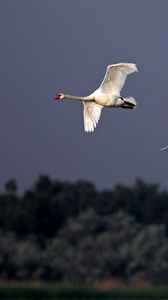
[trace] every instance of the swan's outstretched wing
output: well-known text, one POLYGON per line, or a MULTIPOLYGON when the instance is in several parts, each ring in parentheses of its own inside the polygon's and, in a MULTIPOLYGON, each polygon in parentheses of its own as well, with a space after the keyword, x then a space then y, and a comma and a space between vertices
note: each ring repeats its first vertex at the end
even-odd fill
POLYGON ((159 149, 162 151, 167 150, 168 152, 168 145, 162 148, 159 149))
POLYGON ((83 101, 84 108, 83 111, 84 124, 84 128, 86 132, 93 132, 96 127, 99 120, 101 113, 101 109, 104 107, 92 101, 83 101))
POLYGON ((114 64, 107 66, 107 70, 106 71, 105 76, 100 86, 100 90, 101 89, 103 93, 110 94, 118 94, 122 88, 125 82, 127 75, 133 73, 133 72, 138 71, 136 65, 132 63, 117 63, 119 64, 114 64))

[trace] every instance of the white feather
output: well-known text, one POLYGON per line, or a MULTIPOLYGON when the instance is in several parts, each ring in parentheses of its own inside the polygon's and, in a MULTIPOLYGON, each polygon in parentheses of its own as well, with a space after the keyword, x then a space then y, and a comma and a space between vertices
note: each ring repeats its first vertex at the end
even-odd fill
POLYGON ((101 113, 101 109, 104 107, 92 101, 83 101, 84 108, 83 110, 84 124, 84 128, 86 132, 93 132, 96 127, 99 120, 101 113))
POLYGON ((100 86, 100 88, 104 94, 105 93, 111 95, 115 94, 119 94, 125 82, 127 75, 132 73, 138 71, 136 65, 132 63, 120 63, 116 64, 112 64, 107 66, 106 72, 103 80, 100 86))

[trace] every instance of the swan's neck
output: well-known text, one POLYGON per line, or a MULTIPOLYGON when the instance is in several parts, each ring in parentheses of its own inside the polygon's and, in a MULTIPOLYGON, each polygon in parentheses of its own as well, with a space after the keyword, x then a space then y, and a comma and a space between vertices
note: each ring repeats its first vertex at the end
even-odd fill
POLYGON ((66 94, 64 94, 64 97, 67 99, 78 100, 85 101, 90 100, 90 97, 88 96, 78 96, 66 94))

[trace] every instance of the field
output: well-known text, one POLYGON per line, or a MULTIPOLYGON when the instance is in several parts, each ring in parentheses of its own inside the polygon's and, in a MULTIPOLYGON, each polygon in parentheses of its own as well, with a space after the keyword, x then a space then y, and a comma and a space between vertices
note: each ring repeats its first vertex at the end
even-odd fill
POLYGON ((138 288, 130 288, 126 287, 118 288, 114 288, 106 290, 100 290, 91 288, 63 287, 58 287, 54 285, 35 286, 25 285, 15 285, 0 285, 0 299, 37 299, 35 300, 42 299, 101 299, 146 299, 150 300, 159 299, 168 299, 168 287, 160 287, 138 288))

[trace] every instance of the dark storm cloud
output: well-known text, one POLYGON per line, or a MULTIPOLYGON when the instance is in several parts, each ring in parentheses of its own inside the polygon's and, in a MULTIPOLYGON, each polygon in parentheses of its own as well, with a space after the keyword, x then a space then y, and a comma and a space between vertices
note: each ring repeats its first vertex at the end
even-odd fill
POLYGON ((27 0, 5 0, 0 2, 0 34, 1 38, 0 59, 0 80, 1 84, 0 93, 0 118, 1 122, 0 131, 1 146, 0 150, 1 164, 0 171, 1 187, 6 179, 14 176, 22 188, 31 184, 39 173, 46 173, 55 178, 72 180, 81 179, 92 180, 99 187, 110 187, 117 183, 131 184, 137 177, 150 181, 156 181, 166 186, 167 182, 167 169, 168 155, 158 150, 168 142, 168 108, 167 85, 168 80, 167 71, 168 63, 167 59, 168 47, 167 34, 168 22, 167 18, 168 8, 168 1, 163 1, 105 0, 73 0, 69 1, 61 0, 27 0), (75 94, 86 95, 98 87, 103 77, 107 64, 122 62, 133 62, 137 64, 140 73, 131 74, 127 79, 121 95, 127 96, 131 95, 135 97, 138 103, 137 110, 126 111, 111 109, 104 109, 98 126, 93 134, 86 134, 83 129, 82 108, 81 103, 68 102, 53 103, 52 98, 59 92, 63 91, 75 94))

